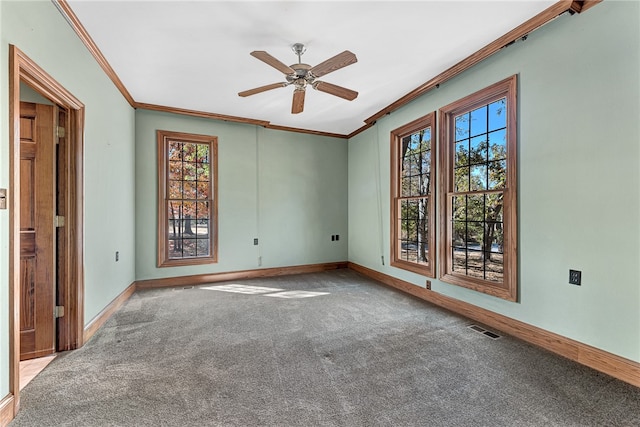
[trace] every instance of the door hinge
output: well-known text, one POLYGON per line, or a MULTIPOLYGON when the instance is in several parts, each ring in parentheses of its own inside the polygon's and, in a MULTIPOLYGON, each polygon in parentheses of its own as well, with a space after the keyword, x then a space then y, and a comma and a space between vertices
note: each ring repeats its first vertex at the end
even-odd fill
POLYGON ((54 318, 60 318, 64 316, 64 306, 55 306, 54 311, 54 318))
POLYGON ((56 214, 54 221, 55 228, 64 227, 65 223, 65 217, 63 216, 57 216, 56 214))
POLYGON ((60 126, 57 126, 56 129, 56 136, 59 138, 64 138, 65 136, 65 128, 60 126))

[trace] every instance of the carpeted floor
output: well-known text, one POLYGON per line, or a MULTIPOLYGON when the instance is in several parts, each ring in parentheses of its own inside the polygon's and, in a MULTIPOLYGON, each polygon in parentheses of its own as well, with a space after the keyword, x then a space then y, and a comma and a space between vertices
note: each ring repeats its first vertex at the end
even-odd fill
POLYGON ((640 426, 640 389, 506 336, 494 340, 467 327, 473 322, 387 288, 346 269, 330 272, 216 284, 207 286, 137 292, 82 349, 60 355, 22 391, 22 409, 11 426, 467 426, 640 426))

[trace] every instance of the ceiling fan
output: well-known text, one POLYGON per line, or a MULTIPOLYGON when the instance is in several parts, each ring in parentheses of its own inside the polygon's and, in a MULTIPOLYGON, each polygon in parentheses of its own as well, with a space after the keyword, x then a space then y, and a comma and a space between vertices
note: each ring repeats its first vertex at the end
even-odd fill
POLYGON ((307 64, 301 63, 301 56, 306 50, 302 43, 295 43, 291 48, 298 57, 298 63, 288 66, 283 63, 265 51, 252 51, 251 55, 285 74, 286 82, 275 83, 240 92, 238 96, 245 97, 270 90, 291 85, 295 87, 293 95, 292 108, 292 114, 297 114, 303 112, 306 87, 309 85, 315 89, 351 101, 358 97, 358 92, 333 84, 317 80, 317 78, 357 62, 356 55, 347 50, 313 67, 307 64))

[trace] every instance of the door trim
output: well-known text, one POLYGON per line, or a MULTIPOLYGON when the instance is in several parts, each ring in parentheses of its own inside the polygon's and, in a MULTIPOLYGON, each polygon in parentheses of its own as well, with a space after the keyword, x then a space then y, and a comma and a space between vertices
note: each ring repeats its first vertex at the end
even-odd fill
POLYGON ((19 236, 20 214, 20 81, 24 82, 67 112, 65 125, 67 132, 63 155, 67 166, 64 176, 63 192, 64 204, 65 226, 60 229, 62 233, 60 254, 66 255, 59 258, 58 265, 62 267, 60 277, 60 294, 65 304, 65 316, 58 320, 57 333, 58 350, 71 350, 82 346, 84 325, 83 204, 83 165, 84 105, 19 49, 13 45, 9 45, 9 124, 10 140, 9 177, 10 181, 8 202, 9 210, 9 346, 10 356, 9 391, 14 397, 14 413, 18 413, 20 402, 19 368, 20 358, 20 242, 19 236))

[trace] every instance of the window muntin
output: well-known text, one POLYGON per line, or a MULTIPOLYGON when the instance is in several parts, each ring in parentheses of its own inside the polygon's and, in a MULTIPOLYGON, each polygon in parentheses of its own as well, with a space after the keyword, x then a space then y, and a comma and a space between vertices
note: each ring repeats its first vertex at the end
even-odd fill
POLYGON ((517 233, 516 204, 516 134, 515 119, 516 97, 514 76, 441 109, 443 159, 442 157, 441 179, 445 190, 442 195, 441 248, 442 252, 440 276, 442 280, 511 300, 517 299, 517 253, 516 249, 517 233))
POLYGON ((392 177, 391 181, 392 231, 391 245, 392 265, 432 277, 434 276, 434 255, 435 245, 434 241, 435 223, 434 208, 432 200, 435 184, 435 176, 432 176, 435 149, 432 139, 434 134, 433 127, 434 112, 391 132, 391 164, 392 177))
POLYGON ((217 141, 216 137, 158 131, 159 206, 158 211, 158 266, 185 265, 208 263, 217 261, 216 179, 217 163, 217 141))

